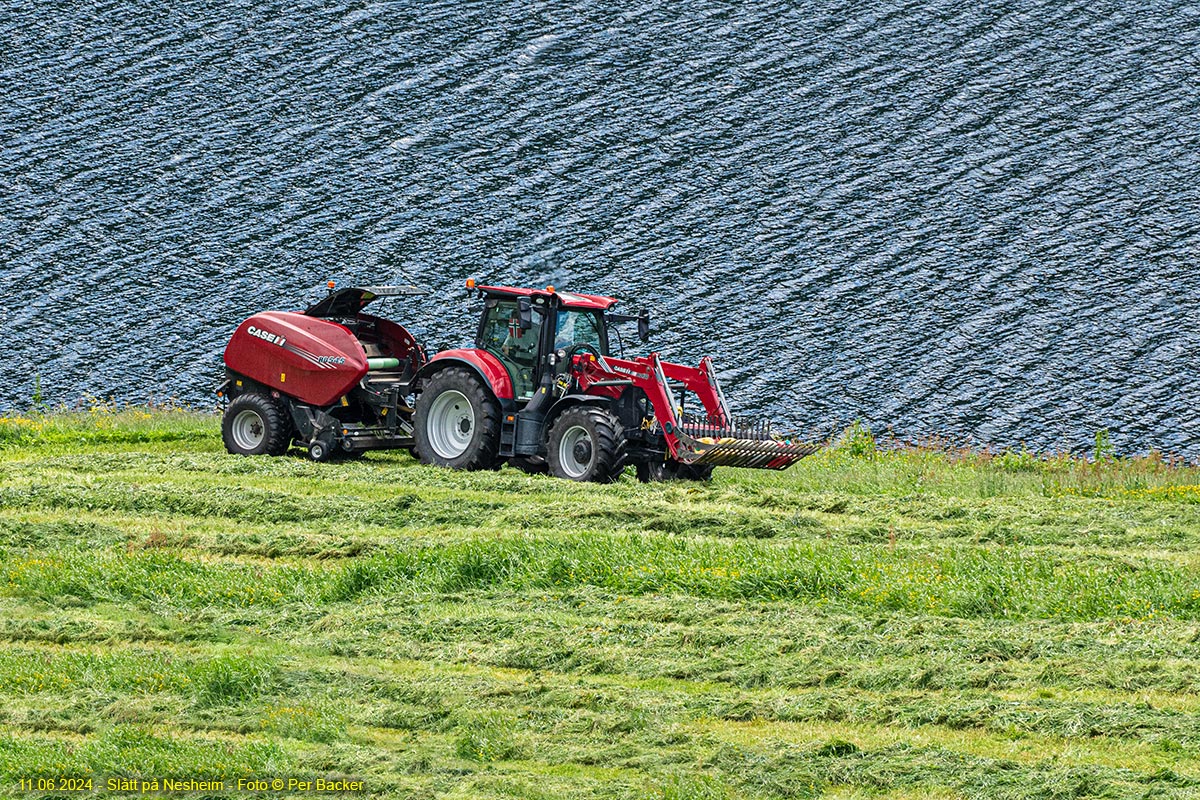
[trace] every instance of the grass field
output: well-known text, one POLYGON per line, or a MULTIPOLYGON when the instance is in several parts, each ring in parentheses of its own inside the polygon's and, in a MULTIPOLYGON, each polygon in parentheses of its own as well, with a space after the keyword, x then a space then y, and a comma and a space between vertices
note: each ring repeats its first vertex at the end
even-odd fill
POLYGON ((923 451, 873 452, 858 439, 782 473, 718 470, 714 482, 580 486, 512 470, 466 475, 419 466, 406 454, 371 454, 357 462, 314 464, 297 457, 246 459, 224 454, 215 417, 186 412, 100 411, 0 420, 0 796, 20 795, 19 780, 42 776, 347 776, 362 779, 371 794, 424 798, 705 798, 1200 797, 1200 471, 1151 459, 1086 461, 923 451))

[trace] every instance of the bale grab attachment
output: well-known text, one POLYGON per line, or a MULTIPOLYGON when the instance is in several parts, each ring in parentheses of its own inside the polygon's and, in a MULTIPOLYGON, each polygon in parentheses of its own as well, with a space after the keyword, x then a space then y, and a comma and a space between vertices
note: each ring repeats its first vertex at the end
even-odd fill
POLYGON ((724 429, 706 425, 695 426, 701 430, 693 434, 692 426, 686 423, 676 431, 677 446, 676 457, 681 463, 783 470, 820 449, 816 444, 796 443, 783 439, 777 439, 770 431, 770 424, 763 421, 749 430, 742 427, 724 429))

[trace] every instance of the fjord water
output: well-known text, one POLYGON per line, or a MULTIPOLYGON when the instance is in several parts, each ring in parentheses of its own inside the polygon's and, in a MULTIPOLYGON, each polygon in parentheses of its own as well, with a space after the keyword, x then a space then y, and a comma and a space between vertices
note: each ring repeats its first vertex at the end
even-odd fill
POLYGON ((655 315, 654 349, 685 362, 712 353, 737 411, 770 415, 784 427, 822 436, 858 418, 908 439, 936 434, 984 445, 1084 449, 1104 427, 1121 453, 1156 448, 1200 458, 1196 256, 1200 246, 1200 9, 1186 2, 788 3, 295 2, 63 3, 0 0, 0 318, 6 341, 0 367, 0 411, 27 408, 37 372, 46 401, 71 404, 88 394, 128 401, 171 398, 211 406, 223 345, 239 320, 258 309, 305 307, 325 282, 412 282, 434 290, 426 299, 386 309, 433 348, 466 342, 477 310, 461 289, 465 278, 608 293, 655 315))

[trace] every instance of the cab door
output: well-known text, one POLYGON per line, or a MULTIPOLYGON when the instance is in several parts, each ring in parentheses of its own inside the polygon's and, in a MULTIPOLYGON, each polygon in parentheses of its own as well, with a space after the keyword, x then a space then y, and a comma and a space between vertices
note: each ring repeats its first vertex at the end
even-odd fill
POLYGON ((480 330, 478 345, 499 359, 512 379, 515 399, 519 402, 529 401, 535 390, 538 368, 539 343, 542 335, 543 320, 542 313, 532 313, 532 328, 521 329, 516 300, 489 299, 486 304, 486 310, 480 330))

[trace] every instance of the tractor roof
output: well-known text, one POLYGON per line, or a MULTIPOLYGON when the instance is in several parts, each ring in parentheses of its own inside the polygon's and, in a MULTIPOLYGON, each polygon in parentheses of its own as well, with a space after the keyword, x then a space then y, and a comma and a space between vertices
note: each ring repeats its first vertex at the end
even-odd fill
POLYGON ((545 289, 523 288, 503 286, 493 286, 479 285, 479 291, 492 296, 517 297, 521 296, 550 298, 557 297, 563 307, 591 310, 609 310, 619 302, 611 297, 559 291, 550 286, 545 289))

